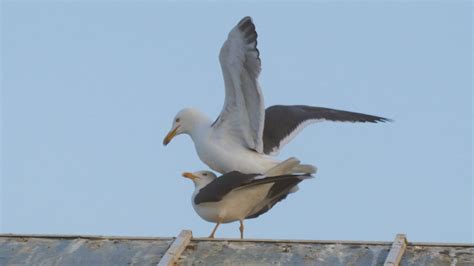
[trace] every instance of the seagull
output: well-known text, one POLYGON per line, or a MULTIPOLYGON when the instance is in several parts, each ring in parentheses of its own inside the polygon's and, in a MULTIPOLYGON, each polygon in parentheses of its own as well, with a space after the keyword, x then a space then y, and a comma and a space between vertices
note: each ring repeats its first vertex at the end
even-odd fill
MULTIPOLYGON (((258 80, 261 69, 261 62, 257 45, 257 33, 251 17, 244 17, 230 32, 220 51, 219 58, 224 79, 225 91, 225 99, 223 108, 217 119, 213 121, 196 108, 186 108, 178 112, 173 121, 172 128, 163 140, 163 144, 167 145, 176 135, 187 134, 192 138, 199 158, 212 169, 223 174, 236 170, 244 174, 263 173, 279 163, 274 156, 304 128, 311 123, 324 121, 359 122, 376 123, 390 121, 386 118, 359 113, 326 108, 301 105, 279 105, 271 106, 265 109, 263 95, 258 80)), ((316 170, 310 165, 299 165, 294 171, 311 173, 316 170)))
POLYGON ((243 240, 244 232, 244 227, 243 220, 248 219, 255 218, 265 213, 273 207, 278 202, 286 198, 288 194, 293 193, 298 189, 297 184, 306 179, 312 178, 311 174, 292 175, 287 173, 300 164, 296 158, 291 158, 284 161, 268 171, 264 174, 246 174, 236 171, 232 171, 221 176, 217 177, 213 172, 207 171, 200 171, 192 173, 188 172, 182 173, 183 177, 189 178, 194 182, 195 190, 192 196, 192 205, 197 214, 206 221, 216 223, 209 237, 213 239, 217 229, 221 223, 228 223, 236 221, 240 221, 240 236, 243 240))

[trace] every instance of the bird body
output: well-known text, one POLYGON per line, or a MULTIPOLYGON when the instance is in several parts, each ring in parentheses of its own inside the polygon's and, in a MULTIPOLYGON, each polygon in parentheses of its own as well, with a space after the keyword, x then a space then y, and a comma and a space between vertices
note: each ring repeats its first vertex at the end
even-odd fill
POLYGON ((191 137, 195 146, 195 149, 200 159, 212 169, 220 173, 226 173, 237 170, 243 173, 262 173, 276 165, 278 161, 267 155, 258 153, 241 145, 241 143, 234 138, 228 138, 223 134, 213 129, 211 120, 204 114, 195 108, 187 108, 179 113, 180 123, 186 126, 178 126, 178 132, 185 130, 191 137))
POLYGON ((236 221, 243 220, 252 214, 258 211, 264 201, 266 195, 273 184, 264 184, 259 186, 253 187, 243 190, 232 191, 219 202, 208 202, 197 204, 195 203, 194 198, 199 191, 197 190, 193 193, 192 202, 193 207, 197 214, 203 219, 209 222, 213 222, 228 223, 236 221))
MULTIPOLYGON (((245 174, 258 173, 263 173, 276 165, 279 161, 270 157, 278 154, 281 148, 294 138, 306 125, 321 121, 368 122, 372 123, 389 121, 385 118, 364 114, 327 108, 298 105, 279 105, 271 106, 265 109, 263 95, 258 80, 261 69, 261 62, 257 45, 257 34, 251 18, 246 16, 231 30, 219 54, 219 59, 224 77, 225 91, 224 105, 218 118, 213 122, 198 110, 193 108, 185 108, 176 115, 171 129, 164 139, 163 144, 167 145, 175 135, 186 134, 190 135, 194 143, 199 158, 212 169, 223 174, 232 171, 238 171, 245 174)), ((308 165, 300 165, 294 169, 295 173, 311 173, 315 171, 315 167, 308 165)))
POLYGON ((200 159, 212 169, 220 173, 225 173, 237 170, 243 173, 262 173, 279 163, 278 161, 269 156, 261 154, 249 149, 230 139, 223 138, 217 134, 216 134, 209 128, 207 131, 207 137, 201 138, 194 142, 197 153, 200 159))
POLYGON ((202 171, 191 173, 183 173, 183 176, 190 179, 194 182, 195 188, 191 198, 193 208, 200 217, 206 221, 216 223, 216 225, 210 237, 213 237, 218 226, 222 223, 228 223, 236 221, 240 222, 241 237, 243 237, 243 221, 246 219, 255 218, 271 209, 275 204, 284 199, 287 195, 296 191, 298 183, 304 180, 313 177, 309 174, 297 175, 290 175, 294 168, 299 166, 299 161, 293 157, 276 165, 264 174, 246 174, 236 171, 230 172, 218 177, 214 173, 207 171, 202 171))

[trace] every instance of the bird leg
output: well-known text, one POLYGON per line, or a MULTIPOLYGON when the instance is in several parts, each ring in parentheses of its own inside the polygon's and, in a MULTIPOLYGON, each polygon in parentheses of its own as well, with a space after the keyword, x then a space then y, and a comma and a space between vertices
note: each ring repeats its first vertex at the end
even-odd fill
POLYGON ((211 234, 208 238, 214 238, 214 235, 217 229, 220 224, 220 222, 216 223, 216 224, 211 234))
POLYGON ((243 222, 244 221, 240 220, 240 227, 239 227, 241 239, 243 239, 244 231, 244 227, 243 222))

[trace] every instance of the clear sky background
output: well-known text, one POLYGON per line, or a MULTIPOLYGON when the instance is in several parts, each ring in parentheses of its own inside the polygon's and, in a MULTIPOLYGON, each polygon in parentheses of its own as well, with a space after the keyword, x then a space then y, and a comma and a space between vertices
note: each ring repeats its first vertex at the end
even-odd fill
MULTIPOLYGON (((3 1, 2 6, 2 98, 1 233, 130 235, 137 236, 175 236, 183 229, 192 229, 195 236, 207 236, 214 225, 200 219, 191 207, 192 182, 180 176, 181 172, 208 168, 198 159, 189 136, 178 136, 167 148, 161 145, 177 111, 186 106, 198 107, 214 119, 220 112, 224 97, 223 81, 217 56, 230 29, 244 16, 251 15, 257 27, 263 70, 260 80, 267 104, 306 104, 360 112, 392 118, 396 122, 381 124, 319 123, 307 128, 282 151, 280 159, 294 156, 319 168, 316 178, 302 183, 299 192, 290 196, 263 216, 246 222, 246 233, 249 238, 370 240, 392 240, 397 233, 406 233, 410 241, 473 242, 472 123, 472 4, 468 2, 328 3, 202 3, 102 2, 42 3, 3 1)), ((221 226, 218 237, 239 237, 238 223, 221 226)))

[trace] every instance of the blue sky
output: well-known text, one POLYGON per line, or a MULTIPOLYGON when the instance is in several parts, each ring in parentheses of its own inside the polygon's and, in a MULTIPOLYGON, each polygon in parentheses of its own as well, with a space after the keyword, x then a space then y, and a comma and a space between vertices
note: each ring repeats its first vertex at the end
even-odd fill
MULTIPOLYGON (((182 229, 192 229, 195 236, 207 236, 214 225, 200 219, 191 208, 192 183, 180 176, 180 172, 207 169, 197 156, 189 136, 179 136, 165 148, 161 143, 177 111, 190 105, 199 108, 212 117, 217 117, 224 99, 223 82, 217 57, 219 50, 229 31, 244 15, 253 16, 259 35, 258 44, 263 66, 261 81, 266 104, 306 104, 361 112, 392 118, 396 122, 382 124, 320 123, 306 129, 284 149, 279 158, 294 156, 319 168, 316 178, 302 183, 299 192, 290 196, 264 216, 246 222, 246 235, 250 238, 375 240, 392 240, 396 233, 406 233, 410 241, 473 242, 472 133, 472 6, 470 2, 371 3, 327 2, 303 3, 198 3, 108 2, 36 3, 4 1, 2 5, 1 204, 1 233, 134 235, 139 236, 174 236, 182 229)), ((216 237, 238 237, 238 223, 221 226, 216 237)))

